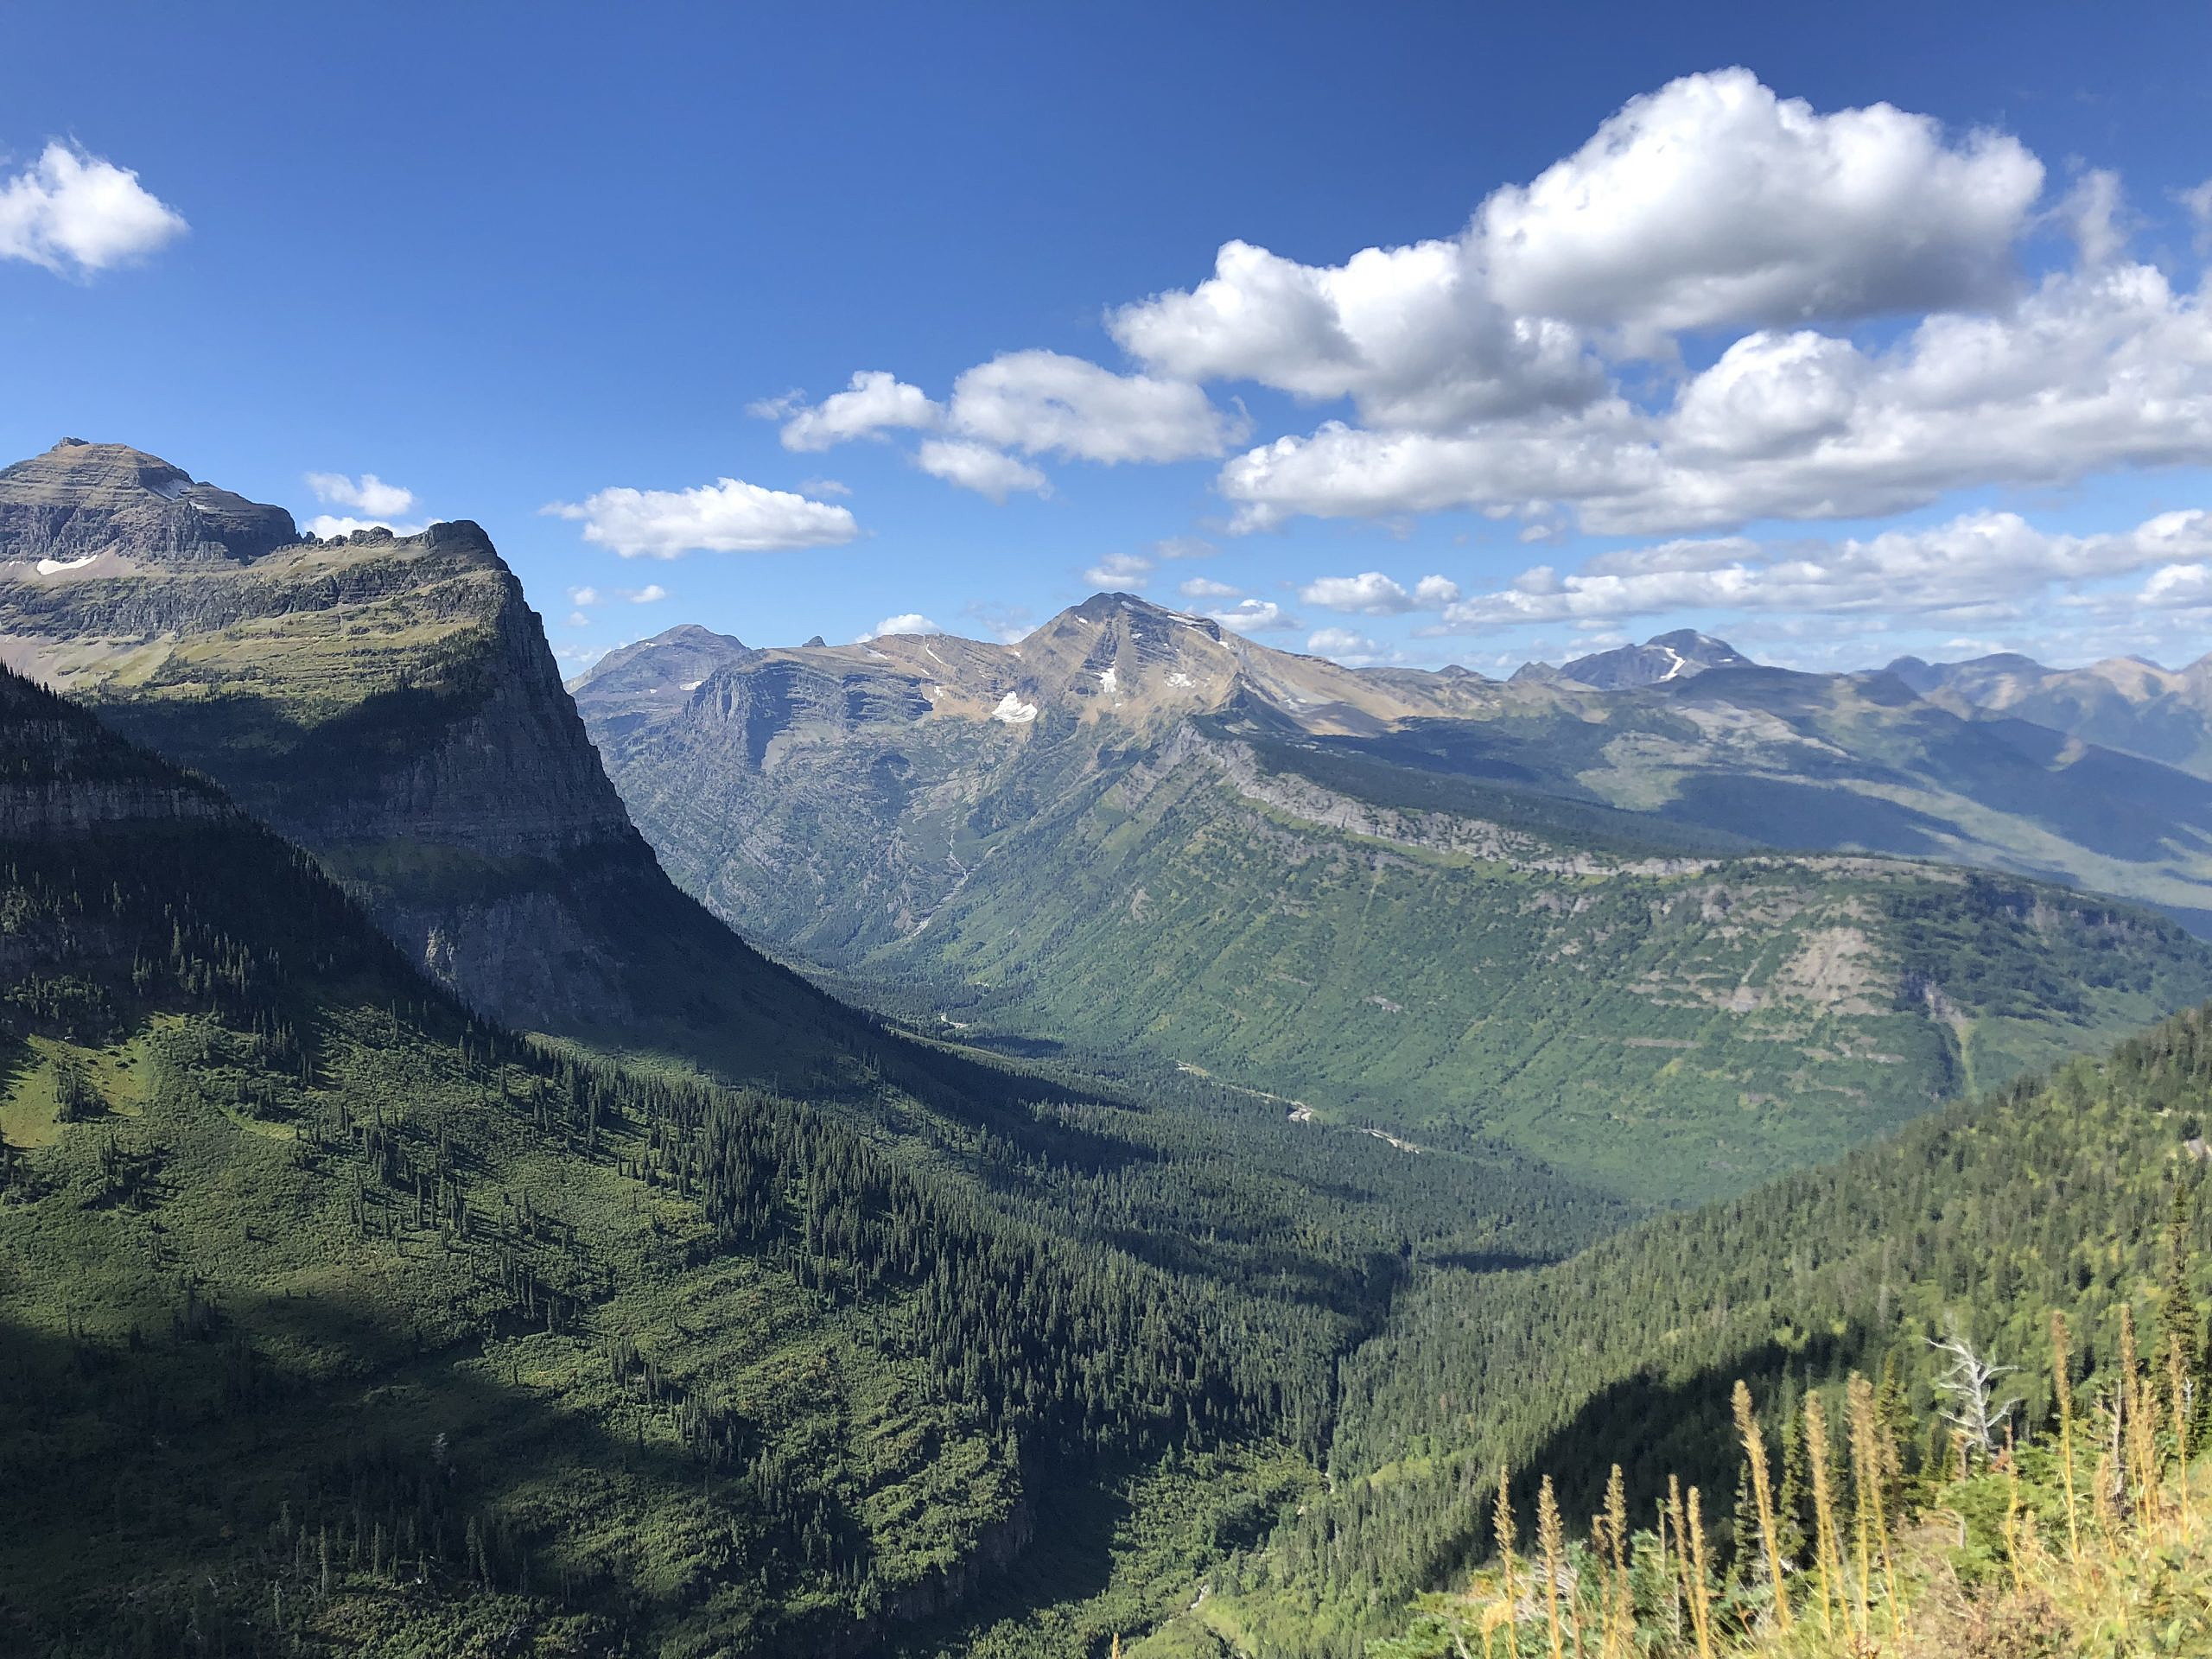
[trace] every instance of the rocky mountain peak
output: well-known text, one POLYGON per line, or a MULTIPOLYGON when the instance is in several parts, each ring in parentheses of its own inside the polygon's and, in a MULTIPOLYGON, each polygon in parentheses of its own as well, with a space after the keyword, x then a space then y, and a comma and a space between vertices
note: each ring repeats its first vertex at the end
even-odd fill
POLYGON ((694 624, 683 624, 612 652, 569 683, 572 693, 592 697, 607 723, 601 735, 618 735, 639 725, 652 722, 680 708, 699 687, 721 669, 752 659, 756 654, 739 639, 694 624))
POLYGON ((44 573, 89 566, 104 557, 139 564, 226 560, 246 563, 302 539, 289 512, 199 481, 166 460, 127 446, 66 438, 44 453, 0 469, 0 563, 29 563, 44 573))
POLYGON ((1757 666, 1725 641, 1694 630, 1679 630, 1656 636, 1641 646, 1626 646, 1573 659, 1559 670, 1557 677, 1603 690, 1624 690, 1681 680, 1715 669, 1757 666))

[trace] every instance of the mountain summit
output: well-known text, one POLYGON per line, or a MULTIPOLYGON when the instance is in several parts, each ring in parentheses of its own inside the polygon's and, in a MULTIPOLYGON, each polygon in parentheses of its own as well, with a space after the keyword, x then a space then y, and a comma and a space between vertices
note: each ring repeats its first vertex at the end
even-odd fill
POLYGON ((257 503, 194 479, 173 464, 130 447, 65 438, 47 452, 0 470, 0 560, 30 563, 46 575, 105 559, 141 563, 186 563, 212 560, 251 561, 301 539, 291 515, 283 508, 257 503))
POLYGON ((1310 732, 1370 732, 1408 717, 1465 715, 1487 706, 1480 677, 1463 673, 1374 673, 1271 647, 1245 638, 1211 618, 1169 609, 1128 593, 1101 593, 1053 616, 1017 642, 976 641, 944 633, 884 635, 847 645, 809 645, 750 652, 703 629, 674 629, 616 654, 571 683, 595 737, 603 742, 657 722, 632 718, 650 707, 664 725, 684 717, 678 689, 697 702, 728 701, 732 671, 838 728, 883 716, 979 723, 1015 732, 1066 720, 1141 726, 1235 706, 1259 707, 1310 732))
POLYGON ((1573 659, 1558 671, 1558 677, 1602 690, 1621 690, 1681 680, 1715 669, 1757 666, 1725 641, 1693 630, 1680 630, 1655 637, 1641 646, 1625 646, 1573 659))

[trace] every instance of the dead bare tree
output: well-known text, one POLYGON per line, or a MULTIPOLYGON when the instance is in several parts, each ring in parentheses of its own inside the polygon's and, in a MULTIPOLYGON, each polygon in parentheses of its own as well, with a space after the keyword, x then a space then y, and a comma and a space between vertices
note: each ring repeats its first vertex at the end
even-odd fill
POLYGON ((2017 1395, 1998 1404, 1996 1395, 1999 1378, 2017 1371, 2017 1367, 1994 1364, 1977 1354, 1955 1325, 1945 1340, 1929 1339, 1929 1344, 1951 1362, 1935 1386, 1951 1403, 1941 1411, 1942 1418, 1959 1431, 1971 1449, 1986 1457, 1995 1452, 1998 1433, 2022 1402, 2017 1395))

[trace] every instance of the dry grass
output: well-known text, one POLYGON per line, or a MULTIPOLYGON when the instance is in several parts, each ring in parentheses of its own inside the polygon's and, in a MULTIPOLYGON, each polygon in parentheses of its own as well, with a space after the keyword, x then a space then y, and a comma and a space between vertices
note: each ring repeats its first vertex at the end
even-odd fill
POLYGON ((2057 1415, 2048 1440, 1973 1453, 1961 1439, 1955 1468, 1907 1514, 1882 1497, 1900 1484, 1896 1448, 1883 1428, 1872 1384, 1854 1375, 1846 1389, 1846 1435, 1833 1449, 1819 1396, 1806 1402, 1814 1519, 1798 1560, 1787 1560, 1762 1436, 1748 1390, 1738 1385, 1735 1421, 1745 1451, 1746 1504, 1732 1566, 1722 1571, 1703 1492, 1673 1481, 1654 1529, 1629 1536, 1619 1470, 1584 1545, 1565 1545, 1549 1480, 1540 1496, 1541 1582, 1510 1554, 1514 1521, 1503 1484, 1497 1513, 1506 1550, 1460 1594, 1427 1598, 1411 1633, 1372 1645, 1372 1659, 1608 1659, 1643 1655, 1649 1659, 2044 1659, 2212 1654, 2212 1466, 2187 1443, 2190 1378, 2175 1347, 2146 1360, 2126 1331, 2115 1374, 2082 1401, 2064 1381, 2071 1351, 2063 1320, 2051 1323, 2057 1415), (1840 1451, 1850 1478, 1839 1481, 1829 1461, 1840 1451))

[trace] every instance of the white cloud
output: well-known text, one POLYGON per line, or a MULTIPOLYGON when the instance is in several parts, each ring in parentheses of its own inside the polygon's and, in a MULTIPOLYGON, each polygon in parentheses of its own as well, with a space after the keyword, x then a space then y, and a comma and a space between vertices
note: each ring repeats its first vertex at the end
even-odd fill
POLYGON ((1352 577, 1321 577, 1302 588, 1300 597, 1307 602, 1349 614, 1389 615, 1425 609, 1439 609, 1460 597, 1457 584, 1439 575, 1421 578, 1411 592, 1384 573, 1369 571, 1352 577))
POLYGON ((1304 625, 1273 601, 1248 597, 1233 607, 1204 613, 1211 619, 1230 629, 1242 633, 1289 632, 1299 630, 1304 625))
POLYGON ((955 382, 949 408, 950 424, 961 435, 1003 448, 1103 462, 1163 461, 1220 454, 1238 435, 1238 426, 1192 384, 1142 375, 1120 375, 1087 360, 1042 349, 1008 353, 962 373, 955 382))
POLYGON ((1139 555, 1117 553, 1109 555, 1083 573, 1083 580, 1093 588, 1103 589, 1141 588, 1153 575, 1154 567, 1152 560, 1139 555))
POLYGON ((1579 151, 1548 168, 1528 186, 1500 188, 1483 205, 1475 224, 1494 297, 1516 315, 1556 317, 1592 327, 1673 331, 1732 324, 1775 324, 1982 304, 1999 301, 2013 282, 2011 252, 2041 189, 2044 170, 2033 155, 2010 136, 1980 130, 1953 144, 1934 119, 1881 104, 1821 116, 1802 99, 1782 99, 1742 67, 1684 77, 1624 105, 1579 151))
POLYGON ((1150 369, 1188 380, 1251 379, 1309 399, 1351 398, 1363 424, 1435 432, 1586 404, 1605 394, 1605 373, 1582 330, 1606 331, 1633 352, 1657 350, 1669 331, 1862 316, 2000 299, 2014 283, 2011 251, 2042 186, 2042 165, 2013 138, 1980 131, 1954 146, 1932 119, 1881 105, 1821 116, 1800 100, 1782 100, 1744 69, 1686 77, 1624 106, 1580 149, 1530 183, 1492 192, 1459 237, 1363 251, 1338 266, 1307 266, 1240 240, 1224 244, 1207 282, 1115 310, 1108 322, 1118 343, 1150 369))
POLYGON ((343 474, 329 473, 308 473, 304 480, 321 502, 354 509, 378 522, 410 512, 417 499, 411 490, 386 483, 372 474, 363 474, 358 480, 343 474))
POLYGON ((658 602, 668 597, 668 590, 658 583, 651 583, 639 589, 623 591, 622 597, 627 601, 633 604, 647 604, 658 602))
POLYGON ((309 518, 302 527, 305 533, 321 538, 346 537, 363 530, 386 530, 397 537, 421 535, 428 526, 423 524, 393 524, 380 519, 367 519, 352 516, 323 514, 309 518))
POLYGON ((944 410, 918 387, 899 381, 887 371, 860 371, 852 375, 847 390, 827 397, 818 406, 793 408, 790 397, 754 405, 753 411, 772 418, 790 415, 779 436, 784 448, 796 451, 818 451, 855 438, 880 436, 890 429, 927 429, 938 424, 944 410))
POLYGON ((2114 264, 2052 276, 2005 315, 1931 315, 1886 351, 1810 331, 1747 334, 1679 390, 1671 408, 1647 414, 1616 396, 1581 411, 1504 422, 1452 435, 1363 429, 1329 422, 1309 437, 1287 436, 1230 461, 1218 480, 1243 531, 1267 527, 1298 514, 1338 517, 1570 503, 1584 529, 1614 535, 1728 527, 1757 518, 1864 517, 1923 506, 1951 489, 1992 483, 2062 484, 2118 467, 2212 461, 2212 318, 2205 292, 2178 293, 2150 265, 2114 264))
POLYGON ((1311 400, 1350 397, 1368 422, 1432 429, 1549 406, 1578 406, 1602 391, 1603 374, 1573 328, 1538 318, 1516 318, 1491 301, 1465 243, 1433 241, 1390 249, 1370 248, 1338 268, 1304 266, 1246 243, 1233 241, 1219 249, 1214 276, 1192 291, 1164 294, 1113 313, 1109 324, 1119 344, 1149 367, 1188 379, 1251 379, 1311 400))
POLYGON ((542 510, 548 514, 584 523, 584 540, 612 550, 624 557, 649 556, 671 560, 690 550, 747 552, 842 544, 859 534, 850 510, 726 477, 714 484, 674 492, 617 487, 600 491, 580 503, 555 503, 542 510))
POLYGON ((595 588, 589 586, 580 586, 569 588, 569 595, 574 604, 579 607, 587 607, 597 604, 601 597, 595 588))
POLYGON ((1014 456, 985 444, 960 440, 929 439, 918 447, 916 463, 930 474, 1002 503, 1014 492, 1050 495, 1050 483, 1040 471, 1014 456))
POLYGON ((1219 550, 1212 543, 1194 536, 1167 538, 1154 543, 1150 551, 1161 560, 1186 560, 1209 558, 1216 555, 1219 550))
POLYGON ((188 229, 182 215, 143 188, 134 173, 60 141, 49 142, 36 162, 0 183, 0 257, 26 261, 58 274, 86 276, 149 255, 188 229))
POLYGON ((1184 598, 1192 600, 1224 599, 1237 599, 1244 597, 1243 590, 1229 584, 1205 577, 1194 577, 1185 580, 1179 584, 1178 592, 1184 598))
POLYGON ((864 643, 886 635, 931 635, 944 633, 945 630, 920 613, 906 613, 886 618, 873 629, 861 635, 855 643, 864 643))
POLYGON ((572 611, 567 620, 566 626, 573 629, 580 629, 592 626, 593 619, 582 610, 572 611))
POLYGON ((824 477, 816 477, 801 480, 798 487, 801 493, 812 496, 849 496, 852 493, 850 487, 837 479, 824 477))
MULTIPOLYGON (((1392 519, 1452 510, 1519 520, 1524 539, 1560 540, 1576 531, 1655 537, 1723 532, 1758 520, 1872 518, 1923 507, 1965 488, 2062 486, 2113 469, 2212 464, 2212 285, 2191 289, 2128 255, 2124 191, 2115 174, 2079 166, 2059 199, 2045 199, 2045 167, 2013 136, 1960 130, 1885 104, 1821 112, 1732 68, 1687 76, 1627 102, 1570 153, 1527 181, 1489 191, 1459 232, 1308 265, 1242 240, 1223 243, 1205 280, 1110 310, 1105 325, 1141 373, 1049 351, 1013 351, 964 372, 941 404, 877 370, 812 410, 785 399, 775 410, 810 442, 907 426, 932 431, 916 460, 936 475, 997 497, 1046 484, 1020 457, 1160 462, 1223 453, 1250 423, 1209 397, 1208 385, 1244 380, 1348 409, 1229 458, 1216 480, 1239 534, 1306 516, 1392 519), (2072 268, 2031 275, 2024 254, 2046 263, 2036 231, 2068 230, 2081 251, 2072 268)), ((2179 195, 2212 252, 2212 181, 2179 195)), ((1448 602, 1377 588, 1351 614, 1448 602)), ((1726 559, 1703 543, 1646 559, 1726 559)))
POLYGON ((1762 546, 1745 541, 1687 543, 1602 556, 1571 575, 1537 566, 1503 590, 1468 596, 1448 606, 1433 632, 1478 632, 1509 626, 1561 621, 1608 625, 1627 619, 1686 612, 1812 614, 1877 618, 2010 616, 2050 592, 2156 568, 2140 601, 2166 607, 2191 601, 2190 569, 2212 557, 2212 510, 2163 513, 2125 532, 2085 535, 2044 532, 2015 513, 1980 511, 1928 529, 1891 530, 1865 538, 1762 546))
POLYGON ((1307 653, 1327 657, 1357 665, 1377 659, 1386 654, 1384 647, 1377 642, 1352 630, 1338 627, 1325 627, 1313 632, 1305 643, 1307 653))
POLYGON ((2134 599, 2137 603, 2158 607, 2196 609, 2212 607, 2212 564, 2198 563, 2164 566, 2153 572, 2134 599))

